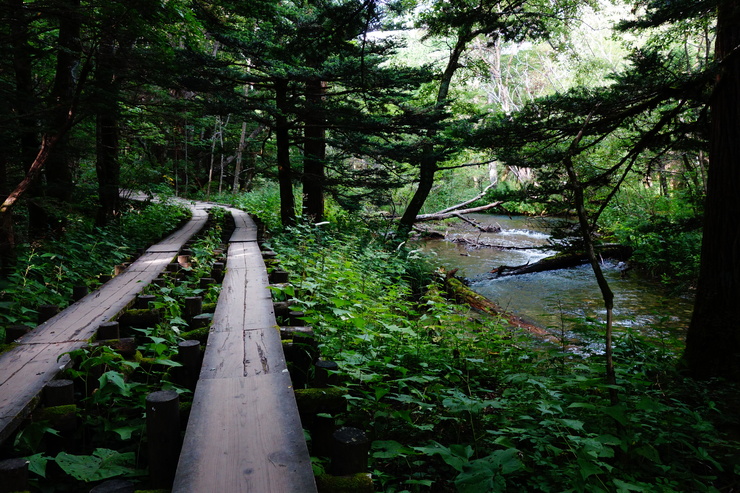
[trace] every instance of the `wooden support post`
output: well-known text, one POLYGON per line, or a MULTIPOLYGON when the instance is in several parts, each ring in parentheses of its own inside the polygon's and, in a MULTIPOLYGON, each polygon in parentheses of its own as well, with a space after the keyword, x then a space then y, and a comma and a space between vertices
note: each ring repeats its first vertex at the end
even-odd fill
POLYGON ((319 388, 324 388, 330 385, 337 385, 337 380, 335 373, 338 369, 338 365, 336 362, 327 360, 319 360, 314 363, 314 373, 313 386, 319 388))
POLYGON ((191 266, 190 259, 190 255, 186 254, 182 254, 177 256, 177 263, 183 268, 190 268, 191 266))
POLYGON ((25 325, 13 325, 6 328, 6 338, 5 342, 8 344, 20 338, 31 330, 31 328, 25 325))
POLYGON ((54 316, 59 312, 59 306, 51 304, 44 304, 38 306, 38 312, 37 323, 41 324, 48 320, 54 316))
POLYGON ((127 264, 118 264, 114 266, 114 276, 117 276, 124 272, 127 266, 127 264))
POLYGON ((215 279, 211 277, 204 277, 199 279, 199 287, 202 289, 206 289, 211 285, 216 284, 216 279, 215 279))
POLYGON ((190 329, 193 330, 200 328, 205 327, 210 324, 211 320, 212 320, 213 314, 209 313, 200 314, 193 317, 189 324, 190 329))
POLYGON ((97 340, 102 340, 119 339, 120 335, 119 322, 115 321, 111 321, 109 322, 105 322, 99 325, 97 333, 97 340))
POLYGON ((28 469, 29 461, 21 458, 12 458, 0 461, 0 493, 5 493, 26 491, 29 489, 28 484, 28 469))
POLYGON ((295 389, 301 389, 305 387, 308 382, 310 373, 313 363, 318 357, 318 349, 313 332, 309 333, 294 331, 292 344, 283 344, 286 359, 289 363, 289 368, 292 382, 295 389))
POLYGON ((152 283, 153 284, 160 287, 164 287, 167 286, 168 282, 167 278, 162 277, 158 277, 153 280, 152 283))
POLYGON ((178 360, 183 366, 178 368, 182 383, 185 387, 191 390, 195 389, 201 368, 202 360, 199 340, 187 340, 178 343, 178 360))
POLYGON ((305 316, 305 313, 302 311, 291 310, 288 314, 289 321, 289 325, 295 326, 300 325, 302 321, 301 318, 305 316))
POLYGON ((112 276, 109 274, 102 274, 98 276, 99 282, 102 284, 104 284, 108 282, 112 279, 112 276))
POLYGON ((179 408, 179 397, 176 391, 169 390, 153 392, 146 397, 146 421, 149 461, 149 473, 151 486, 155 488, 171 488, 174 477, 181 447, 179 408))
POLYGON ((194 317, 202 313, 202 297, 200 296, 185 297, 185 302, 184 317, 187 321, 191 321, 194 317))
POLYGON ((148 294, 141 294, 137 296, 134 306, 135 309, 149 309, 149 302, 153 302, 156 300, 156 296, 148 294))
POLYGON ((284 283, 288 282, 289 278, 289 273, 283 269, 277 268, 272 270, 269 274, 269 282, 272 284, 277 284, 284 283))
POLYGON ((86 286, 74 286, 73 289, 72 294, 72 298, 74 302, 78 301, 88 294, 88 287, 86 286))
POLYGON ((74 404, 74 381, 67 379, 56 379, 50 381, 44 386, 43 395, 43 402, 46 407, 53 407, 74 404))
POLYGON ((335 475, 349 475, 359 473, 367 472, 368 455, 370 448, 370 441, 362 430, 351 427, 341 427, 333 433, 333 445, 331 461, 331 473, 335 475))
POLYGON ((211 277, 215 279, 218 282, 223 282, 224 272, 224 267, 225 267, 223 262, 215 262, 212 266, 212 270, 211 277))

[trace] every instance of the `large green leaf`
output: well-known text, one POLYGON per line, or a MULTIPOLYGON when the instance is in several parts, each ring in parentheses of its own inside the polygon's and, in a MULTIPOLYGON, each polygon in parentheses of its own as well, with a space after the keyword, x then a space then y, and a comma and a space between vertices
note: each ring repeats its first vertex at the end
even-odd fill
POLYGON ((127 476, 135 473, 134 468, 135 456, 134 452, 122 453, 107 449, 96 449, 91 456, 77 456, 64 452, 60 452, 55 459, 56 463, 68 474, 81 481, 89 482, 101 480, 117 476, 127 476))

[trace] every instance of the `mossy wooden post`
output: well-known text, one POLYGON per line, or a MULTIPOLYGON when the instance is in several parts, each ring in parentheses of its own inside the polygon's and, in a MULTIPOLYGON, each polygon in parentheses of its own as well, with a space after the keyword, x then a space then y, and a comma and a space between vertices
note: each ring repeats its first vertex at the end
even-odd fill
POLYGON ((177 369, 182 376, 182 382, 184 386, 191 390, 195 390, 200 371, 202 362, 200 346, 200 341, 196 340, 188 340, 178 343, 178 360, 183 366, 177 369))
POLYGON ((269 282, 272 284, 277 284, 284 283, 288 282, 289 278, 289 273, 285 270, 278 268, 274 268, 269 274, 269 282))
POLYGON ((301 389, 305 387, 308 382, 310 373, 313 363, 318 357, 318 349, 317 344, 312 332, 306 333, 297 331, 293 333, 293 339, 292 344, 283 345, 286 359, 291 363, 289 368, 294 388, 301 389))
POLYGON ((199 288, 203 289, 207 289, 210 285, 216 284, 216 279, 215 279, 211 277, 204 277, 199 279, 199 288))
POLYGON ((49 381, 44 387, 43 392, 43 402, 46 407, 51 407, 69 405, 74 404, 74 381, 67 379, 57 379, 49 381))
POLYGON ((149 294, 141 294, 137 296, 134 306, 135 309, 149 309, 149 302, 153 302, 156 300, 156 296, 149 294))
POLYGON ((301 318, 305 316, 305 312, 296 310, 292 310, 288 312, 289 325, 296 326, 300 325, 302 321, 301 318))
POLYGON ((370 442, 366 435, 362 430, 352 427, 343 427, 336 430, 333 434, 333 442, 331 462, 331 473, 334 475, 348 475, 366 472, 370 447, 370 442))
POLYGON ((74 302, 78 301, 83 298, 88 294, 88 287, 86 286, 74 286, 72 292, 72 298, 74 302))
POLYGON ((149 474, 151 486, 155 488, 170 488, 173 482, 181 446, 179 408, 179 397, 176 391, 169 390, 153 392, 146 397, 146 427, 148 444, 149 464, 149 474))
POLYGON ((0 493, 20 492, 28 490, 28 469, 29 461, 22 458, 12 458, 0 461, 0 493))
POLYGON ((184 318, 188 321, 192 321, 194 317, 202 313, 202 302, 203 300, 201 296, 191 296, 185 298, 184 318))
POLYGON ((6 337, 5 343, 9 344, 16 340, 20 338, 31 330, 31 328, 25 325, 13 325, 6 328, 6 337))
POLYGON ((336 362, 327 360, 319 360, 314 363, 314 374, 313 385, 314 387, 323 388, 329 385, 335 385, 337 380, 334 372, 338 371, 338 366, 336 362))
POLYGON ((39 325, 56 315, 59 311, 59 306, 51 304, 43 304, 38 306, 38 312, 37 321, 39 325))
POLYGON ((223 282, 224 274, 224 268, 225 266, 223 262, 215 262, 212 266, 211 278, 212 277, 218 282, 223 282))
POLYGON ((105 322, 99 325, 97 333, 97 340, 103 340, 120 339, 120 333, 119 322, 115 321, 111 321, 109 322, 105 322))
POLYGON ((193 317, 188 326, 193 330, 205 327, 209 325, 212 319, 213 314, 209 313, 200 314, 193 317))

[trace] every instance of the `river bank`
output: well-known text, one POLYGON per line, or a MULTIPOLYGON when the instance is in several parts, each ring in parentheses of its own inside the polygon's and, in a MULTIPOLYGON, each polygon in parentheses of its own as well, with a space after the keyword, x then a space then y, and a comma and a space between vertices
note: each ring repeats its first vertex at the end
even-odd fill
MULTIPOLYGON (((457 276, 465 280, 472 290, 501 306, 504 310, 553 333, 564 333, 566 337, 579 338, 596 330, 605 316, 602 299, 590 266, 586 265, 557 270, 512 276, 497 277, 489 272, 501 265, 521 265, 534 262, 555 253, 550 232, 556 220, 549 218, 539 218, 478 214, 472 218, 484 226, 499 226, 500 232, 482 233, 465 224, 449 225, 444 239, 421 239, 414 241, 412 246, 432 258, 434 262, 449 270, 457 269, 457 276)), ((615 296, 615 332, 620 333, 635 331, 652 339, 681 340, 693 309, 692 292, 676 294, 670 288, 642 275, 636 270, 625 271, 617 262, 605 261, 602 266, 615 296)))

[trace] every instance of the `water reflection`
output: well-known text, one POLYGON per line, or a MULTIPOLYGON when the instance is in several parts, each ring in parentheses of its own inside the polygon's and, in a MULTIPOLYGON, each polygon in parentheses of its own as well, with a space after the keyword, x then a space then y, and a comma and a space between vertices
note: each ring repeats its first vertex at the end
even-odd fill
MULTIPOLYGON (((540 219, 487 215, 473 215, 475 220, 484 225, 499 225, 502 229, 500 233, 479 233, 468 226, 447 231, 447 239, 460 241, 429 240, 417 242, 415 247, 435 257, 437 262, 449 269, 458 268, 458 276, 467 278, 471 283, 471 288, 510 311, 537 325, 565 332, 595 330, 594 321, 603 324, 605 312, 599 289, 589 265, 554 271, 496 278, 489 271, 502 265, 522 265, 552 254, 548 231, 553 222, 540 219), (471 241, 498 246, 477 248, 470 245, 471 241)), ((614 295, 615 331, 636 330, 652 338, 682 337, 692 311, 692 300, 689 293, 677 296, 658 283, 641 277, 634 271, 623 272, 615 263, 606 262, 602 266, 614 295)))

